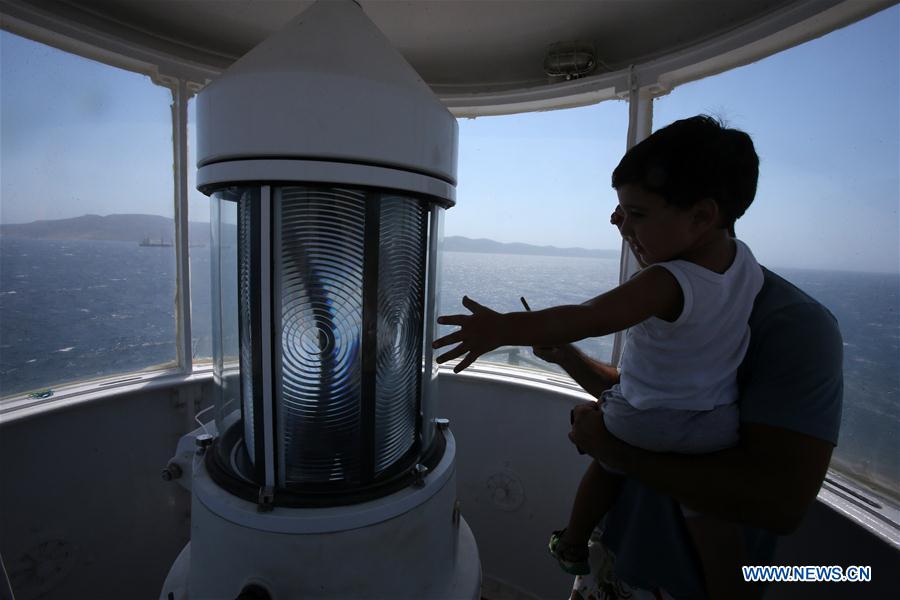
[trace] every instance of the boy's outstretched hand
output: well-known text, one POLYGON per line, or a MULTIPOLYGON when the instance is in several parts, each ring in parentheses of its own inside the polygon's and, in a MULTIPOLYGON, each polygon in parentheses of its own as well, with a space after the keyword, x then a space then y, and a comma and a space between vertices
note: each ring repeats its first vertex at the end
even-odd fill
POLYGON ((437 320, 438 324, 455 325, 461 327, 457 331, 435 340, 431 346, 436 349, 456 343, 458 345, 435 359, 438 363, 442 363, 466 355, 454 368, 454 372, 458 373, 468 367, 480 356, 495 349, 501 345, 501 314, 485 307, 465 296, 461 299, 463 306, 471 311, 470 315, 461 314, 440 316, 437 320))

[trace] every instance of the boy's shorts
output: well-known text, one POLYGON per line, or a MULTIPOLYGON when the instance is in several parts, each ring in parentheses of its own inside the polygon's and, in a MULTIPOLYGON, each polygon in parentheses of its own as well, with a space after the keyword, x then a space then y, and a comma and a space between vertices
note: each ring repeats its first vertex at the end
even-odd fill
POLYGON ((736 403, 720 406, 708 411, 694 411, 659 408, 640 410, 631 406, 616 386, 602 393, 600 407, 603 412, 605 426, 613 435, 631 445, 652 451, 696 454, 713 452, 737 445, 739 433, 739 411, 736 403))
MULTIPOLYGON (((720 406, 708 411, 691 411, 675 409, 651 409, 639 410, 630 405, 616 386, 602 393, 600 407, 604 414, 604 422, 608 431, 628 444, 648 450, 660 452, 672 452, 688 454, 702 454, 724 449, 737 444, 739 433, 739 411, 736 403, 720 406)), ((693 518, 701 514, 681 505, 682 512, 686 518, 693 518)))

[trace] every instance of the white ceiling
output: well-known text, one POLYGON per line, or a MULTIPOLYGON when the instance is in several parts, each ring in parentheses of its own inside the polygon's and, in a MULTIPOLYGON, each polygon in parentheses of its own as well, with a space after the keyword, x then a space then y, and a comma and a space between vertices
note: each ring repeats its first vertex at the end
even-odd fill
MULTIPOLYGON (((560 41, 588 41, 594 44, 599 61, 598 72, 621 69, 728 32, 795 1, 786 0, 360 0, 364 10, 430 85, 500 89, 527 86, 548 80, 542 69, 547 46, 560 41)), ((78 20, 94 19, 123 36, 145 34, 142 38, 183 56, 223 66, 238 58, 309 6, 312 0, 67 0, 31 2, 78 20)))
MULTIPOLYGON (((751 62, 860 19, 897 2, 893 0, 359 0, 363 9, 457 117, 576 106, 622 96, 633 82, 661 94, 675 85, 751 62), (548 45, 568 41, 590 42, 595 47, 597 66, 593 72, 575 82, 546 76, 543 65, 548 45)), ((0 25, 13 32, 121 66, 201 83, 215 76, 312 4, 312 0, 0 0, 0 25)))

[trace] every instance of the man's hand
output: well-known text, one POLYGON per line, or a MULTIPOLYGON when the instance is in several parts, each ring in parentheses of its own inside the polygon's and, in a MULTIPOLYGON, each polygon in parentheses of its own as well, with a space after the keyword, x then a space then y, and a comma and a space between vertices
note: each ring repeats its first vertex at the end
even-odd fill
POLYGON ((569 434, 569 439, 580 450, 613 469, 620 469, 626 461, 625 445, 606 430, 600 402, 588 402, 575 407, 572 412, 572 429, 569 434))
POLYGON ((631 446, 612 435, 606 428, 600 411, 591 403, 575 406, 570 440, 603 465, 637 479, 694 510, 730 521, 744 523, 786 535, 795 529, 815 498, 828 467, 832 446, 828 442, 779 428, 756 424, 744 424, 741 428, 741 441, 738 446, 712 453, 695 455, 654 452, 631 446))
POLYGON ((435 359, 439 364, 456 358, 465 354, 463 360, 454 367, 454 372, 458 373, 468 367, 480 356, 495 349, 501 345, 501 314, 485 307, 465 296, 462 301, 463 306, 471 311, 470 315, 459 314, 442 316, 437 319, 438 324, 455 325, 461 327, 457 331, 434 341, 432 347, 436 349, 458 342, 458 345, 435 359))

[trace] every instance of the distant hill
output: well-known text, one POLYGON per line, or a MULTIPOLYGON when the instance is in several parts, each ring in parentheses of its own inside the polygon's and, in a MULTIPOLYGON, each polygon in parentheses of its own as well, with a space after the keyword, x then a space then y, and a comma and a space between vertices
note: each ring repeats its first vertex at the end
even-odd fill
MULTIPOLYGON (((173 219, 155 215, 135 214, 116 214, 104 216, 90 214, 68 219, 35 221, 30 223, 0 225, 0 235, 20 238, 58 240, 82 240, 129 241, 137 243, 148 237, 155 241, 164 240, 171 243, 174 236, 173 219)), ((189 222, 189 239, 191 244, 208 245, 210 224, 201 222, 189 222)))
POLYGON ((532 255, 595 258, 617 258, 621 255, 619 250, 603 249, 587 249, 574 247, 562 248, 551 246, 540 246, 521 243, 503 243, 488 239, 474 239, 458 236, 444 237, 444 250, 458 252, 473 252, 478 253, 532 255))
MULTIPOLYGON (((90 240, 139 242, 148 237, 155 241, 164 240, 171 243, 174 233, 173 219, 154 215, 134 214, 114 214, 109 216, 87 215, 68 219, 35 221, 30 223, 0 225, 0 235, 21 238, 55 240, 90 240)), ((474 239, 458 236, 449 236, 444 239, 444 250, 459 252, 601 258, 618 258, 620 251, 531 245, 522 243, 503 243, 487 239, 474 239)), ((209 224, 202 222, 189 222, 189 238, 191 244, 207 245, 209 241, 209 224)))

